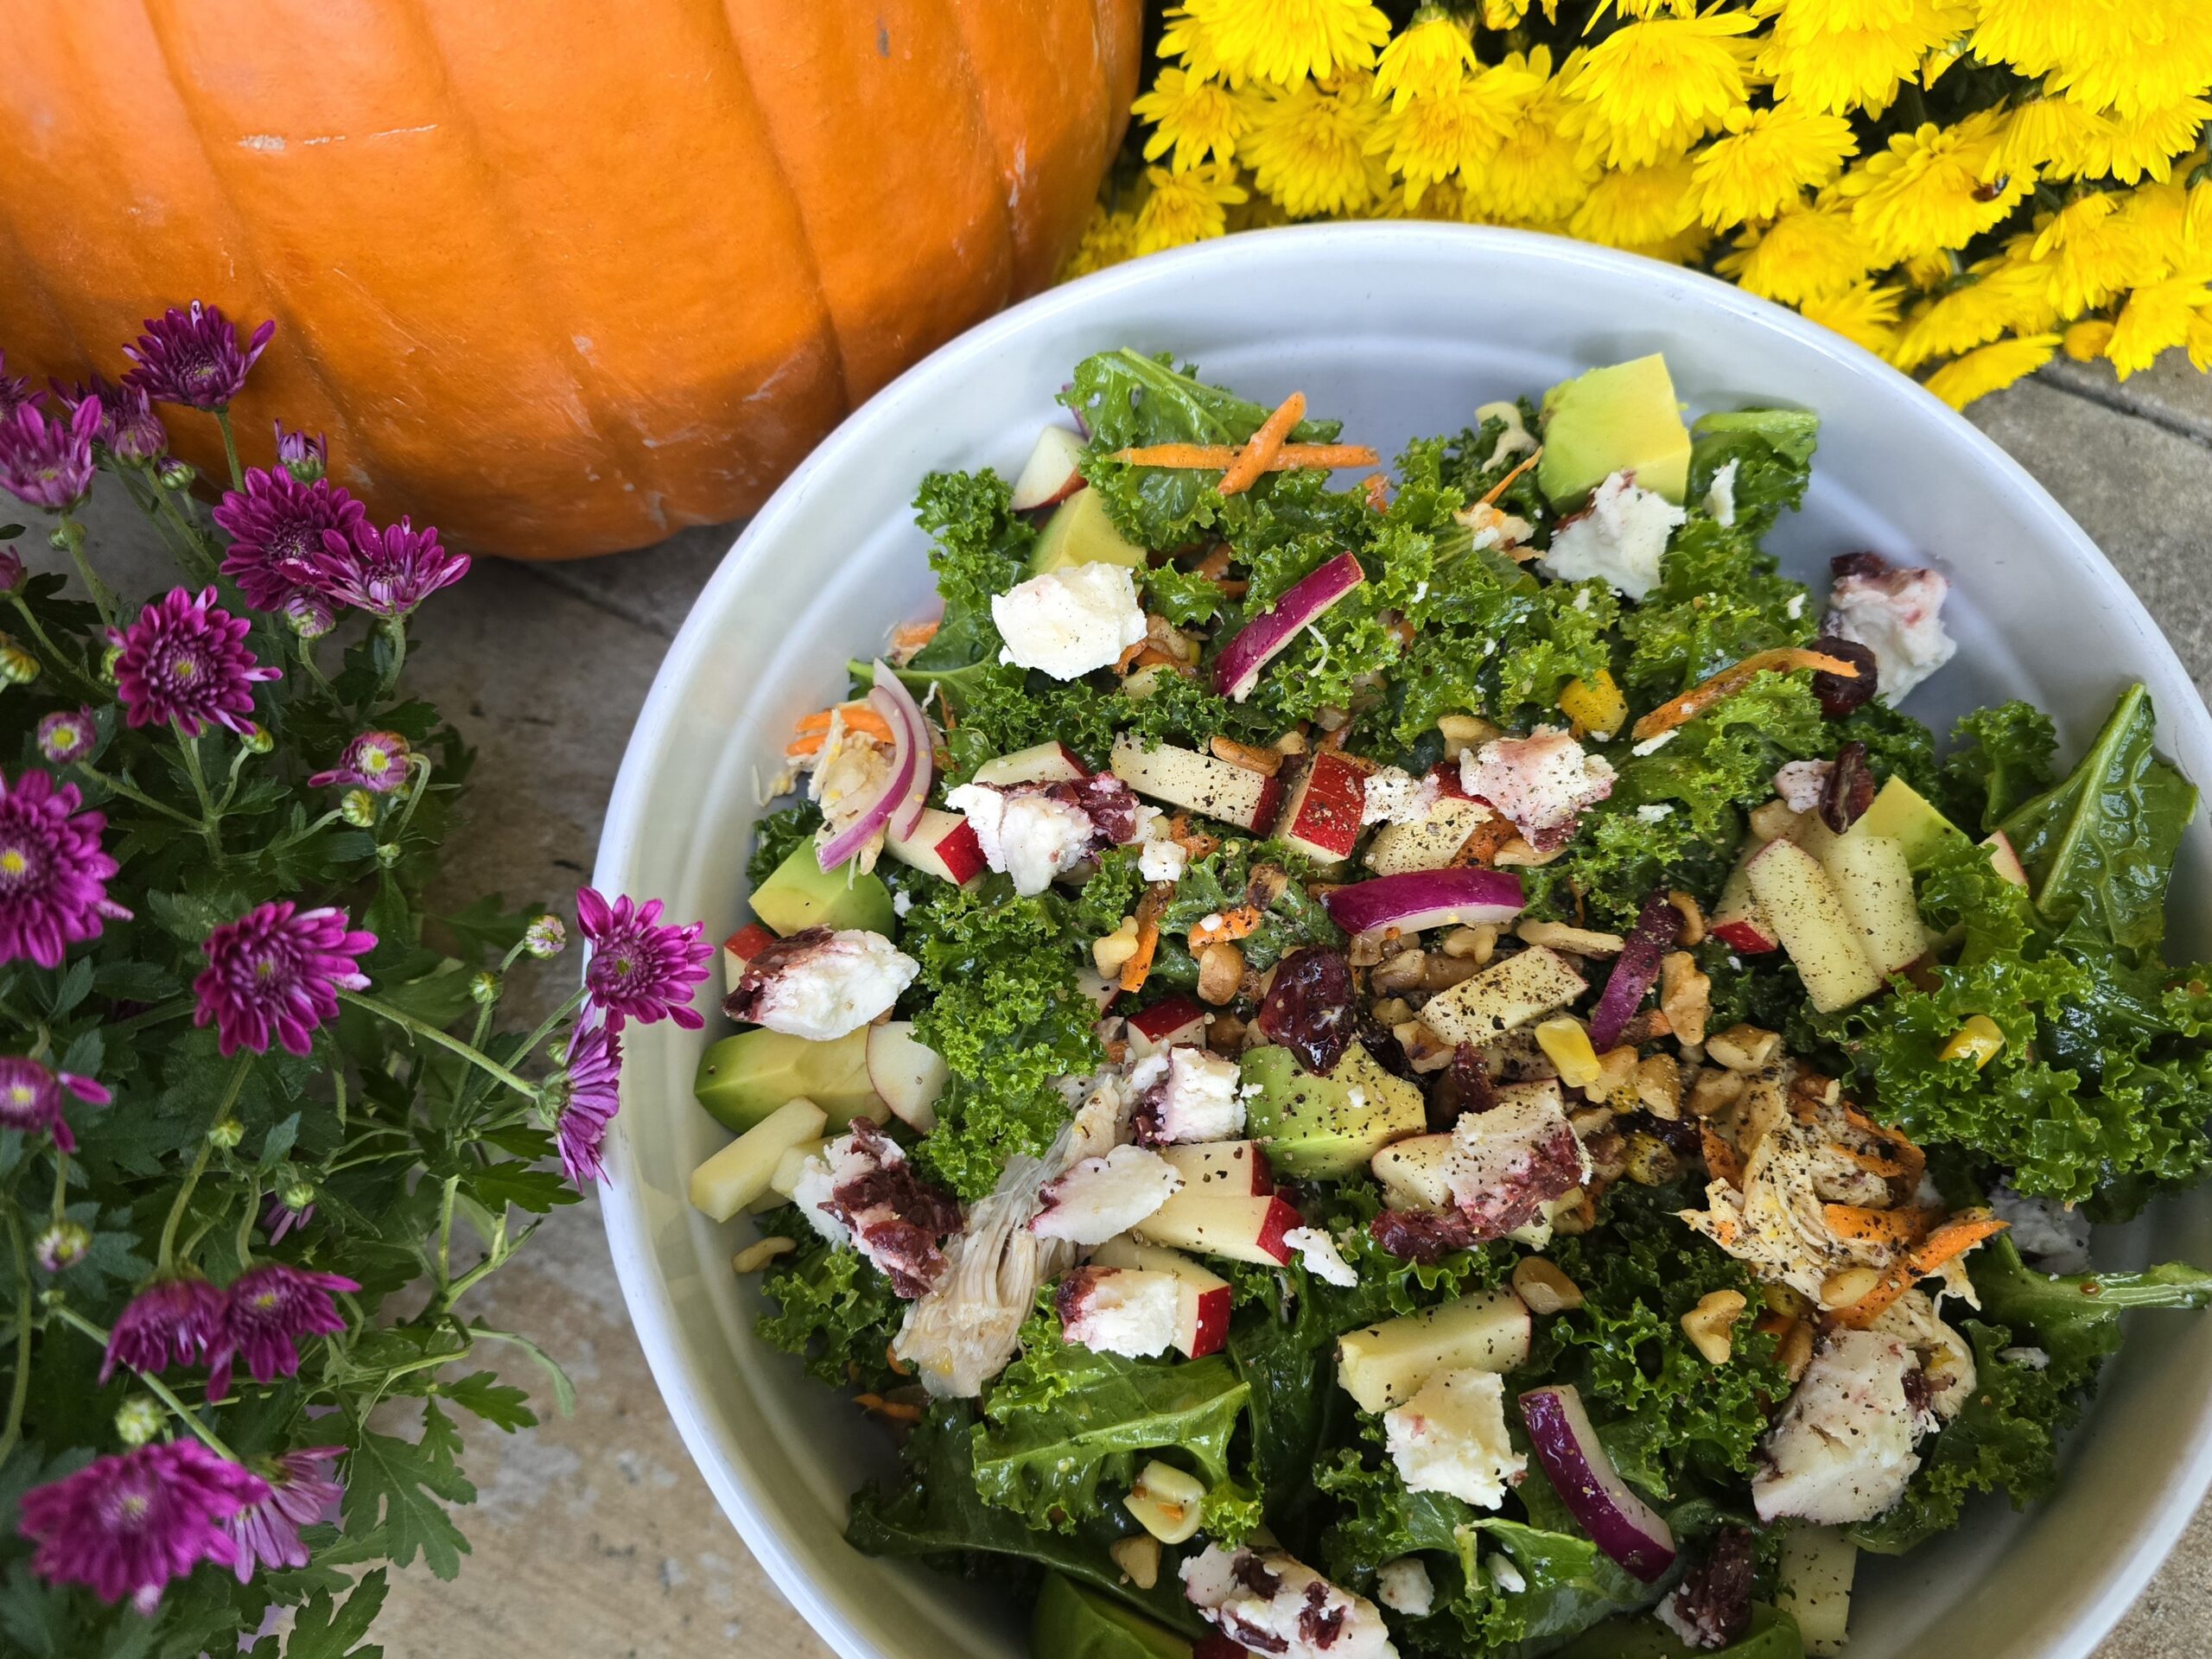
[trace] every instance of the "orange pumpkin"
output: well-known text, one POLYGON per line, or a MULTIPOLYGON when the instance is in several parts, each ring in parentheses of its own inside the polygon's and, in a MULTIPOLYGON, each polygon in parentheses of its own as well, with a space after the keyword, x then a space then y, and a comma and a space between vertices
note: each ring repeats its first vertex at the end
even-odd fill
MULTIPOLYGON (((745 515, 848 410, 925 352, 1052 277, 1077 238, 1135 90, 1141 0, 69 0, 11 9, 0 54, 0 339, 14 371, 77 378, 88 365, 117 374, 141 318, 196 296, 249 322, 274 315, 279 334, 234 412, 249 461, 270 459, 271 416, 329 435, 334 474, 386 517, 405 510, 459 544, 533 558, 582 556, 650 543, 683 525, 745 515)), ((211 465, 210 422, 181 412, 170 423, 192 459, 211 465)))

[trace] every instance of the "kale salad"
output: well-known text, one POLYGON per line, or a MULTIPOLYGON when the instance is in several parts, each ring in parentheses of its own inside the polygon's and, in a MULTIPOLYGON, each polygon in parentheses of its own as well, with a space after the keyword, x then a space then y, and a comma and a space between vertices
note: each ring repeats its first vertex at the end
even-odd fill
POLYGON ((697 1097, 737 1137, 695 1173, 694 1205, 758 1226, 734 1261, 764 1293, 759 1329, 895 1446, 898 1473, 853 1498, 852 1545, 976 1578, 1014 1601, 1039 1659, 1835 1654, 1859 1553, 1899 1554, 1959 1523, 1979 1493, 2041 1498, 2129 1309, 2202 1306, 2212 1276, 2184 1265, 2099 1272, 2089 1230, 2212 1169, 2212 969, 2172 965, 2161 950, 2168 877, 2197 792, 2153 747, 2153 709, 2133 685, 2079 753, 2025 702, 1981 709, 1940 739, 1898 704, 1952 657, 1942 573, 1838 548, 1826 592, 1784 578, 1761 540, 1808 487, 1818 417, 1783 408, 1683 412, 1661 358, 1601 367, 1410 447, 1389 467, 1294 395, 1273 410, 1134 349, 1085 359, 1019 476, 931 474, 915 501, 942 605, 851 663, 848 699, 798 721, 750 859, 751 918, 726 944, 728 1033, 705 1052, 697 1097))

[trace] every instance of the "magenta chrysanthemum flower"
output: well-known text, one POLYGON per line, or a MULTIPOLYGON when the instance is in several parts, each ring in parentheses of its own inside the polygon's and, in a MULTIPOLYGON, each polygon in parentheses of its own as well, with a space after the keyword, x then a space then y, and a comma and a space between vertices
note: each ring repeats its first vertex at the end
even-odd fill
POLYGON ((320 592, 325 581, 319 566, 326 532, 347 535, 364 520, 366 510, 343 488, 322 480, 304 484, 288 471, 256 468, 245 472, 244 491, 227 491, 212 514, 217 524, 232 538, 220 569, 238 582, 253 607, 265 611, 278 610, 296 594, 320 592))
POLYGON ((360 734, 348 742, 336 767, 312 775, 308 781, 315 788, 337 784, 383 794, 397 789, 408 777, 410 748, 404 736, 392 732, 370 731, 360 734))
POLYGON ((168 435, 143 388, 115 385, 95 372, 89 382, 67 385, 54 381, 54 392, 73 414, 86 401, 98 402, 102 413, 95 440, 121 459, 137 461, 155 461, 168 454, 168 435))
POLYGON ((22 585, 27 574, 25 567, 20 556, 10 548, 0 547, 0 592, 12 592, 22 585))
POLYGON ((93 1079, 57 1071, 35 1059, 22 1056, 0 1056, 0 1127, 28 1133, 49 1132, 56 1146, 65 1152, 75 1151, 74 1137, 64 1116, 64 1090, 87 1103, 105 1106, 112 1100, 111 1091, 93 1079))
MULTIPOLYGON (((261 1223, 272 1245, 280 1242, 291 1231, 305 1227, 313 1219, 316 1207, 310 1196, 306 1201, 295 1205, 292 1193, 288 1192, 271 1198, 264 1211, 261 1223)), ((311 1195, 312 1188, 304 1190, 311 1195)))
POLYGON ((584 976, 594 1005, 603 1012, 610 1032, 619 1033, 627 1018, 648 1024, 670 1017, 685 1029, 699 1029, 705 1021, 690 1006, 696 985, 706 978, 714 948, 704 939, 702 925, 660 925, 663 903, 656 899, 639 906, 625 895, 612 904, 588 887, 576 894, 579 926, 592 951, 584 976))
POLYGON ((397 524, 379 530, 365 523, 354 524, 349 536, 326 531, 319 565, 321 592, 344 603, 385 618, 407 614, 437 590, 461 580, 471 565, 470 556, 448 551, 439 543, 435 527, 416 532, 404 516, 397 524))
POLYGON ((113 1325, 99 1378, 104 1384, 118 1365, 143 1373, 157 1374, 171 1366, 194 1365, 210 1360, 223 1346, 226 1300, 224 1293, 204 1279, 189 1276, 156 1281, 140 1290, 113 1325))
POLYGON ((90 708, 55 711, 42 717, 36 727, 35 741, 41 754, 52 764, 64 766, 90 753, 97 737, 96 718, 90 708))
POLYGON ((127 919, 131 912, 106 899, 105 883, 118 867, 99 847, 105 814, 79 811, 82 796, 73 784, 57 786, 49 773, 28 769, 10 785, 0 772, 0 964, 27 957, 45 969, 60 966, 68 945, 99 937, 105 918, 127 919))
POLYGON ((324 637, 334 630, 336 620, 335 611, 327 601, 312 593, 303 591, 292 594, 281 604, 281 613, 299 639, 310 641, 324 637))
POLYGON ((239 1583, 248 1582, 257 1566, 294 1569, 307 1565, 310 1553, 300 1536, 300 1529, 325 1519, 343 1497, 343 1487, 325 1472, 326 1465, 346 1454, 344 1446, 319 1446, 289 1452, 265 1465, 269 1497, 240 1510, 224 1524, 239 1550, 235 1569, 239 1583))
POLYGON ((333 1292, 359 1290, 359 1283, 341 1275, 309 1271, 282 1263, 270 1263, 249 1270, 228 1286, 222 1341, 211 1362, 207 1397, 217 1400, 228 1391, 233 1359, 241 1357, 254 1380, 261 1384, 296 1372, 299 1362, 297 1338, 343 1331, 346 1320, 333 1301, 333 1292))
POLYGON ((151 1614, 168 1582, 188 1574, 204 1560, 234 1569, 239 1546, 221 1523, 269 1495, 266 1481, 190 1439, 148 1446, 99 1459, 82 1471, 24 1495, 20 1506, 20 1530, 38 1543, 32 1569, 48 1582, 82 1582, 111 1605, 129 1597, 140 1614, 151 1614))
POLYGON ((144 320, 145 334, 124 353, 137 365, 125 375, 125 384, 141 388, 153 399, 210 410, 221 410, 235 398, 276 329, 274 321, 262 322, 242 348, 236 328, 219 308, 194 300, 185 311, 170 307, 161 318, 144 320))
POLYGON ((622 1057, 620 1039, 604 1025, 578 1028, 570 1039, 563 1072, 555 1084, 550 1100, 558 1154, 569 1179, 579 1187, 605 1179, 601 1149, 608 1124, 620 1110, 619 1082, 622 1057))
POLYGON ((353 962, 378 943, 373 933, 350 929, 346 913, 331 906, 301 912, 289 900, 260 906, 236 921, 216 929, 202 947, 210 965, 194 980, 197 1026, 216 1025, 221 1054, 227 1058, 242 1046, 266 1053, 273 1039, 293 1054, 305 1056, 311 1051, 311 1031, 337 1014, 336 989, 363 990, 369 982, 353 962))
POLYGON ((92 442, 101 424, 102 410, 97 400, 86 400, 64 420, 49 417, 34 403, 24 402, 0 418, 0 486, 27 504, 60 512, 74 506, 88 492, 94 472, 92 442))
POLYGON ((31 400, 28 380, 22 377, 11 377, 6 372, 6 351, 0 347, 0 416, 10 415, 18 407, 31 400))
POLYGON ((310 483, 322 477, 327 469, 327 448, 323 435, 307 435, 304 432, 288 430, 280 421, 274 424, 278 463, 300 483, 310 483))
POLYGON ((128 628, 110 631, 111 642, 121 649, 115 668, 117 694, 132 728, 174 722, 183 737, 196 738, 211 721, 243 735, 253 730, 253 684, 282 677, 280 669, 260 665, 244 643, 251 625, 213 604, 217 590, 211 585, 195 596, 181 587, 148 604, 128 628))

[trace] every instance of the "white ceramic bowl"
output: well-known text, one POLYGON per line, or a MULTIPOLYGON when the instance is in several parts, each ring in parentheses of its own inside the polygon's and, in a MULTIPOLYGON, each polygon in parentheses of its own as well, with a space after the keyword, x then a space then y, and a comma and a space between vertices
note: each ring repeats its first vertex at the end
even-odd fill
MULTIPOLYGON (((1834 335, 1715 280, 1559 238, 1497 231, 1399 223, 1253 233, 1133 264, 1046 293, 950 343, 868 402, 820 446, 740 537, 666 656, 627 752, 609 811, 596 874, 601 889, 655 896, 719 934, 741 919, 756 776, 770 775, 791 721, 842 692, 845 661, 924 606, 931 587, 908 503, 931 468, 1018 467, 1077 359, 1121 344, 1195 360, 1206 376, 1269 404, 1294 389, 1388 456, 1408 437, 1459 429, 1480 402, 1535 392, 1580 368, 1662 350, 1693 410, 1765 402, 1807 406, 1823 418, 1811 494, 1773 539, 1792 574, 1818 582, 1827 555, 1862 546, 1947 569, 1960 656, 1911 705, 1940 729, 1968 705, 2024 694, 2054 713, 2069 745, 2082 744, 2129 677, 2150 683, 2167 749, 2194 779, 2212 778, 2212 723, 2158 629, 2084 532, 2003 452, 1912 383, 1834 335)), ((709 1037, 663 1025, 633 1032, 604 1207, 616 1266, 649 1362, 682 1434, 722 1506, 781 1589, 845 1659, 995 1659, 1027 1651, 1015 1620, 977 1588, 854 1553, 841 1540, 848 1493, 881 1459, 849 1405, 752 1336, 757 1295, 727 1265, 743 1224, 712 1226, 685 1204, 688 1170, 727 1137, 691 1100, 693 1066, 709 1037)), ((2048 1659, 2086 1654, 2143 1586, 2212 1478, 2212 1320, 2141 1315, 2071 1452, 2063 1491, 2024 1518, 1986 1500, 1961 1532, 1901 1561, 1866 1561, 1853 1614, 1853 1659, 1948 1659, 1963 1653, 2048 1659)), ((2099 1238, 2101 1260, 2212 1256, 2212 1204, 2192 1198, 2099 1238)), ((2205 952, 2199 916, 2212 835, 2200 817, 2184 853, 2175 949, 2205 952)))

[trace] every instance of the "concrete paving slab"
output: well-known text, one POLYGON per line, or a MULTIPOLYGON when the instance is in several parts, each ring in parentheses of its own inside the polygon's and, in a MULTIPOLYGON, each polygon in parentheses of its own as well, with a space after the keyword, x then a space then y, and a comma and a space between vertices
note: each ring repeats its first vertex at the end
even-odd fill
POLYGON ((2120 411, 2138 415, 2182 435, 2212 442, 2212 377, 2195 369, 2183 351, 2169 351, 2152 366, 2120 380, 2107 362, 2076 363, 2062 356, 2045 367, 2039 377, 2055 385, 2120 411))

